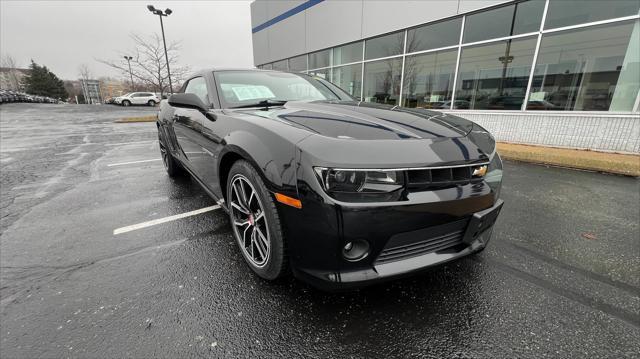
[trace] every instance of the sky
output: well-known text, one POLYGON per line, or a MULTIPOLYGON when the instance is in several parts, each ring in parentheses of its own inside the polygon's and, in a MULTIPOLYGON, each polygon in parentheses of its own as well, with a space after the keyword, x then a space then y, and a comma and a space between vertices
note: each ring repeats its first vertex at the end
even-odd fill
POLYGON ((0 56, 11 55, 19 67, 28 67, 31 59, 46 66, 59 77, 66 80, 79 79, 78 68, 83 63, 89 67, 94 77, 108 76, 121 78, 120 73, 95 59, 118 60, 122 53, 133 47, 133 42, 128 36, 132 33, 147 35, 161 32, 158 16, 150 13, 145 6, 149 4, 161 9, 169 8, 174 12, 163 20, 167 42, 181 41, 180 64, 189 66, 193 70, 210 67, 253 67, 250 12, 250 1, 237 0, 233 1, 159 1, 155 0, 139 1, 36 1, 0 0, 0 56))

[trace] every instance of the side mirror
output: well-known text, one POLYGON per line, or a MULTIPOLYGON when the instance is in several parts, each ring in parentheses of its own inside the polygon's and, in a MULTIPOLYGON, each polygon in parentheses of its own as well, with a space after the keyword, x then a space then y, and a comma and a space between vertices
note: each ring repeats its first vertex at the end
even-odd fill
POLYGON ((206 117, 212 121, 216 121, 216 116, 208 111, 207 105, 196 95, 191 93, 178 93, 170 96, 168 100, 169 105, 174 107, 195 109, 202 113, 206 117))
POLYGON ((202 112, 206 112, 206 106, 203 102, 197 95, 190 93, 177 93, 179 94, 174 94, 169 97, 168 101, 171 106, 176 107, 195 109, 202 112))

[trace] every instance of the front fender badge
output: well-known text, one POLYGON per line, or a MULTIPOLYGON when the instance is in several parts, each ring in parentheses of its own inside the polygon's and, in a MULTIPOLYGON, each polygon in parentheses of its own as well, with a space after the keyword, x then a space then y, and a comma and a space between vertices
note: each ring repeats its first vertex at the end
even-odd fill
POLYGON ((483 165, 473 169, 472 176, 475 177, 483 177, 486 175, 488 167, 487 165, 483 165))

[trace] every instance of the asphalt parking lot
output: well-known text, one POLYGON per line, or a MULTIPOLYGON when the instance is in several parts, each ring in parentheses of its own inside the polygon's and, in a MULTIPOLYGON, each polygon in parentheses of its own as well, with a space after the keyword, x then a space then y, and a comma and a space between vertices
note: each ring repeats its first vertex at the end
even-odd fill
POLYGON ((114 124, 119 117, 153 115, 154 108, 28 104, 10 104, 0 106, 1 219, 0 224, 0 358, 65 357, 284 357, 288 358, 557 357, 640 357, 640 180, 633 178, 518 163, 506 161, 502 197, 506 203, 488 249, 478 256, 442 266, 417 276, 346 293, 323 293, 291 278, 274 283, 263 282, 249 271, 236 247, 226 215, 219 209, 149 226, 130 226, 206 208, 215 204, 189 177, 173 180, 166 176, 159 154, 154 123, 114 124))

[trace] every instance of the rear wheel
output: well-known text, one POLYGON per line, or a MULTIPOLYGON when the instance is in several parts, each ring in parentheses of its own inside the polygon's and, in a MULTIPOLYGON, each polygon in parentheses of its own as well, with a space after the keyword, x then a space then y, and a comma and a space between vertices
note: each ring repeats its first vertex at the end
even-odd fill
POLYGON ((170 177, 175 177, 182 174, 183 170, 179 163, 175 159, 171 154, 168 149, 162 138, 159 132, 158 138, 159 142, 159 146, 162 159, 165 169, 170 177))
POLYGON ((241 160, 233 164, 228 176, 227 185, 227 195, 230 219, 235 237, 242 254, 250 268, 259 276, 268 280, 273 280, 283 276, 286 272, 287 261, 283 236, 279 216, 272 197, 266 188, 259 174, 247 161, 241 160))
POLYGON ((127 107, 131 105, 131 102, 127 100, 123 100, 122 103, 123 106, 127 107))

